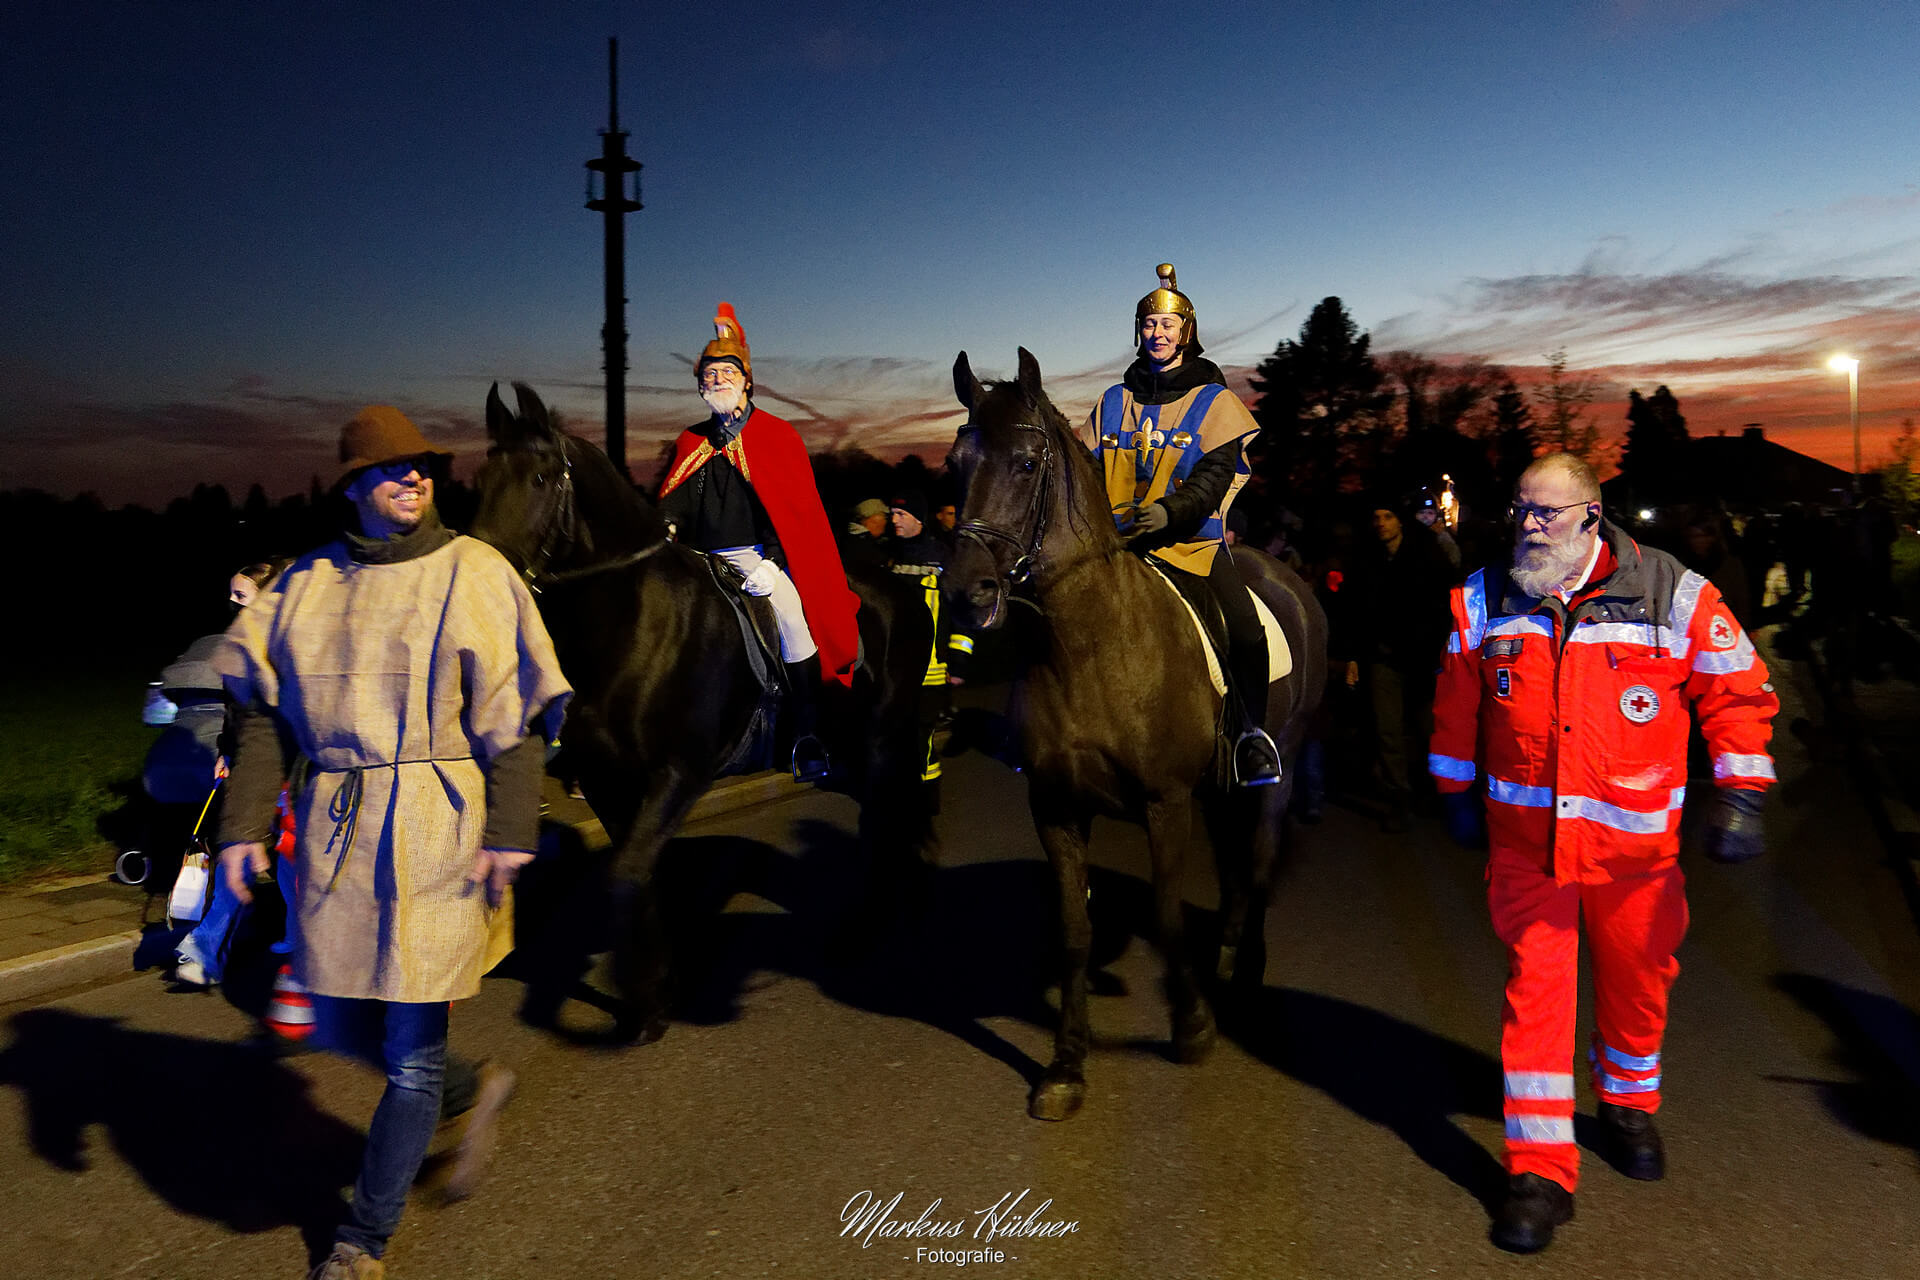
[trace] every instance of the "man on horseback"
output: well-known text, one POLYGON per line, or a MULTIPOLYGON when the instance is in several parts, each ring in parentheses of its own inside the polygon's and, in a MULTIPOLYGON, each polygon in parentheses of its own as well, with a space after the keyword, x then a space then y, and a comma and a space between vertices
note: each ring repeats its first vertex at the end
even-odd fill
POLYGON ((1267 644, 1250 595, 1222 545, 1224 522, 1236 494, 1250 473, 1243 446, 1260 429, 1245 406, 1227 387, 1219 367, 1201 356, 1194 305, 1179 291, 1172 264, 1158 266, 1160 285, 1137 304, 1135 327, 1138 355, 1119 384, 1108 389, 1090 416, 1082 438, 1103 473, 1116 525, 1131 536, 1129 548, 1150 555, 1157 565, 1206 582, 1218 602, 1227 632, 1230 682, 1241 712, 1241 730, 1234 748, 1234 775, 1245 787, 1272 784, 1280 779, 1279 751, 1263 727, 1268 683, 1267 644))
POLYGON ((818 687, 824 678, 850 687, 858 654, 857 597, 851 590, 816 488, 807 451, 794 427, 753 405, 750 352, 732 306, 722 301, 714 320, 716 335, 705 347, 695 369, 698 386, 712 416, 682 433, 660 495, 660 508, 682 544, 726 559, 742 573, 747 593, 769 598, 776 615, 794 713, 795 739, 791 767, 797 781, 821 781, 830 772, 828 754, 816 735, 818 687))

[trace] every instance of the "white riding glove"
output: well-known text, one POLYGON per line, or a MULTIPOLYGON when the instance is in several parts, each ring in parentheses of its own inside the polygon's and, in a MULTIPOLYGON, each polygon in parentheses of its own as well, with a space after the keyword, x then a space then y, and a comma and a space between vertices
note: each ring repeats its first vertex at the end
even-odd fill
POLYGON ((763 559, 745 576, 743 586, 748 594, 758 597, 763 597, 771 594, 781 577, 781 571, 774 561, 763 559))

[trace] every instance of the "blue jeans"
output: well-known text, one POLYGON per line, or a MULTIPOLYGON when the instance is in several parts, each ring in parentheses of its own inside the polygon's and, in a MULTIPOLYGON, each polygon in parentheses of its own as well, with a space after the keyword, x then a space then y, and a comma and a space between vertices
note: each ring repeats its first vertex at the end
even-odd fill
POLYGON ((378 1258, 400 1221, 408 1192, 423 1162, 440 1117, 447 1061, 449 1007, 447 1003, 402 1003, 314 996, 316 1046, 370 1063, 383 1071, 388 1083, 373 1116, 348 1218, 336 1232, 336 1241, 354 1245, 378 1258))
POLYGON ((200 963, 209 982, 221 982, 233 931, 244 907, 228 885, 217 860, 211 870, 213 889, 211 900, 201 921, 181 939, 176 948, 177 957, 200 963))

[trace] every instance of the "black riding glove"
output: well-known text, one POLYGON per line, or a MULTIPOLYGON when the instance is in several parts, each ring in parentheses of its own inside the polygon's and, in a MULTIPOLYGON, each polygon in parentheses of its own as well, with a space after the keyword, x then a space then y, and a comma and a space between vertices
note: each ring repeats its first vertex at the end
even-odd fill
POLYGON ((1758 791, 1729 788, 1718 790, 1716 803, 1704 839, 1705 850, 1713 860, 1725 863, 1745 862, 1760 855, 1766 846, 1762 815, 1763 795, 1758 791))
POLYGON ((1450 838, 1463 848, 1474 849, 1481 847, 1485 838, 1483 805, 1478 791, 1461 792, 1442 796, 1446 828, 1450 838))

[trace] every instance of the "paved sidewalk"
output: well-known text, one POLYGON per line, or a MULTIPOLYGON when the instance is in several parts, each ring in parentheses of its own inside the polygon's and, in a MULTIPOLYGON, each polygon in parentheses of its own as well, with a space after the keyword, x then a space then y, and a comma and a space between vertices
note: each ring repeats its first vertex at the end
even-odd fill
MULTIPOLYGON (((153 959, 135 954, 145 936, 166 930, 166 898, 112 880, 104 867, 99 875, 68 878, 0 894, 0 1007, 149 968, 165 959, 165 950, 153 959)), ((689 813, 688 827, 744 809, 805 795, 813 788, 795 784, 787 774, 768 772, 728 779, 713 787, 689 813)), ((552 778, 547 779, 545 819, 572 827, 590 848, 605 846, 606 834, 583 801, 567 797, 552 778)))

